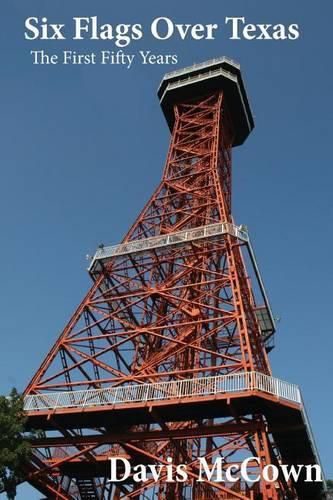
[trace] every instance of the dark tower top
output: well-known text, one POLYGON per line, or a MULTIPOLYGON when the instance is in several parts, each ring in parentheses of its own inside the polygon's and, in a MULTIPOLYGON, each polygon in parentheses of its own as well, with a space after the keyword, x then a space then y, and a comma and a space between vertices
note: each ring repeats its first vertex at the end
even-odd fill
POLYGON ((228 108, 231 114, 235 130, 235 137, 233 146, 237 146, 242 144, 251 132, 254 126, 253 118, 240 70, 240 65, 236 62, 224 56, 223 57, 211 60, 182 69, 177 70, 166 74, 163 79, 158 90, 158 95, 162 109, 170 129, 172 131, 174 123, 174 118, 173 105, 177 103, 205 95, 219 90, 223 90, 226 96, 228 108))

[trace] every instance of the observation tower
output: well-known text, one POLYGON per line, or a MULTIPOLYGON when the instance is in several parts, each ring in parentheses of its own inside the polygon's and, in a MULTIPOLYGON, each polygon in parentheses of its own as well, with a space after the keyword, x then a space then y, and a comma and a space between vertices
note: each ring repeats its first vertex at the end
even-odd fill
MULTIPOLYGON (((232 149, 245 141, 255 126, 239 65, 225 56, 166 74, 157 90, 161 107, 171 133, 171 138, 161 182, 120 244, 98 248, 88 267, 93 284, 25 390, 25 410, 28 416, 27 428, 43 429, 45 435, 33 443, 33 453, 27 472, 29 482, 50 499, 145 499, 242 500, 321 499, 324 491, 323 482, 306 482, 303 470, 298 481, 286 480, 282 474, 274 481, 214 481, 214 475, 204 482, 199 482, 199 463, 203 458, 211 469, 218 458, 223 458, 223 467, 234 466, 234 471, 247 457, 250 477, 261 475, 266 465, 320 464, 299 388, 272 376, 268 355, 274 345, 275 323, 246 226, 237 226, 232 217, 232 149), (138 464, 150 465, 187 464, 188 479, 184 482, 167 482, 165 473, 158 480, 134 481, 132 474, 121 482, 110 482, 110 457, 126 458, 134 468, 138 464)), ((120 461, 118 475, 125 474, 120 461)))

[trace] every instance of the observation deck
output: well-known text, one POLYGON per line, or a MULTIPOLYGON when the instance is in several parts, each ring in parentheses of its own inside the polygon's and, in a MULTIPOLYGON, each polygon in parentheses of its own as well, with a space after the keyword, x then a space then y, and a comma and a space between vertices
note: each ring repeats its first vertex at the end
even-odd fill
POLYGON ((242 78, 239 64, 231 59, 224 56, 219 58, 213 59, 178 70, 166 74, 163 79, 158 90, 158 95, 162 109, 171 132, 174 124, 174 105, 178 103, 218 91, 223 90, 227 102, 227 106, 233 122, 235 132, 235 136, 233 146, 241 145, 246 139, 254 127, 254 121, 247 95, 242 78))

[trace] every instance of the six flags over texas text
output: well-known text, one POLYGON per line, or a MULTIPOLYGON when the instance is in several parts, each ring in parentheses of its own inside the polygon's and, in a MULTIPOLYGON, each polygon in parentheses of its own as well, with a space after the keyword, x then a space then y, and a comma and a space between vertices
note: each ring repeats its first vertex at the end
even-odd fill
MULTIPOLYGON (((71 39, 76 40, 88 39, 93 40, 113 40, 117 47, 126 47, 133 41, 141 40, 144 36, 143 26, 139 24, 104 24, 99 22, 97 16, 90 17, 74 17, 71 39)), ((248 23, 245 17, 225 17, 225 23, 232 32, 228 34, 230 39, 263 40, 295 40, 299 38, 300 33, 298 24, 285 25, 280 23, 276 24, 258 24, 248 23)), ((158 17, 151 22, 150 31, 153 38, 160 41, 175 39, 183 40, 190 39, 197 41, 204 40, 214 40, 216 32, 219 28, 219 24, 177 24, 167 17, 158 17)), ((47 18, 30 17, 25 20, 25 31, 24 35, 26 40, 67 40, 66 24, 50 23, 47 18)))

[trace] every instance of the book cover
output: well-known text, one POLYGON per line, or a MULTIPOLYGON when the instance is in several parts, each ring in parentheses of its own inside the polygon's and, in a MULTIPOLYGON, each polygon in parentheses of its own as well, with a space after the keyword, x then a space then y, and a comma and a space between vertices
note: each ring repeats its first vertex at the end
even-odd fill
POLYGON ((331 326, 332 274, 331 251, 332 203, 331 145, 332 85, 330 25, 333 12, 331 3, 216 1, 142 2, 6 0, 1 4, 0 67, 1 262, 0 437, 0 496, 22 500, 53 499, 171 499, 315 500, 330 497, 332 488, 331 387, 331 326))

